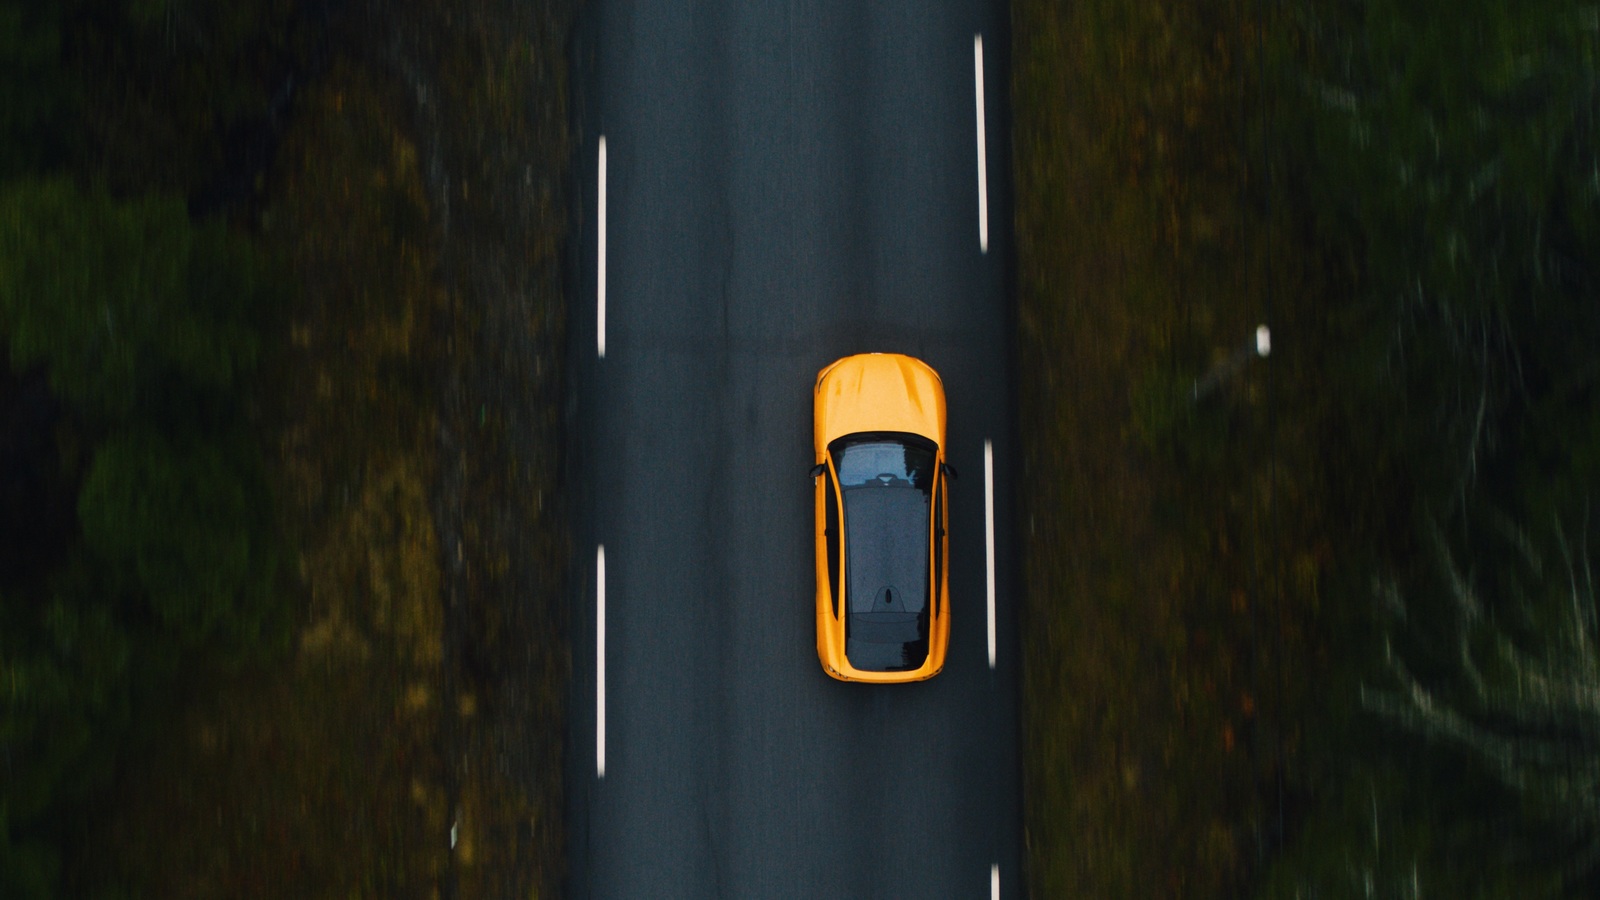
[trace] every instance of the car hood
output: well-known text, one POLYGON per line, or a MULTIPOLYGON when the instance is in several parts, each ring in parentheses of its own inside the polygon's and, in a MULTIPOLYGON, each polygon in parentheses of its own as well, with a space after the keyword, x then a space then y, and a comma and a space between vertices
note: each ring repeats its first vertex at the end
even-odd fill
POLYGON ((942 446, 945 434, 945 400, 939 376, 926 364, 914 358, 897 354, 875 353, 846 357, 820 371, 816 385, 815 427, 819 456, 828 443, 844 435, 861 432, 905 432, 923 436, 942 446))

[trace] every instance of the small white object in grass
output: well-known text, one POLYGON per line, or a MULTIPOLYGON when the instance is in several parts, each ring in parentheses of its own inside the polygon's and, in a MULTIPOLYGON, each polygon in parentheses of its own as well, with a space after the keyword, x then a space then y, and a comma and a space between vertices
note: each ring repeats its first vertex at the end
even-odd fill
POLYGON ((450 845, 451 849, 455 849, 457 842, 457 823, 453 822, 450 831, 450 845))
POLYGON ((1270 354, 1271 348, 1271 338, 1269 328, 1263 324, 1256 329, 1256 349, 1259 356, 1265 358, 1270 354))

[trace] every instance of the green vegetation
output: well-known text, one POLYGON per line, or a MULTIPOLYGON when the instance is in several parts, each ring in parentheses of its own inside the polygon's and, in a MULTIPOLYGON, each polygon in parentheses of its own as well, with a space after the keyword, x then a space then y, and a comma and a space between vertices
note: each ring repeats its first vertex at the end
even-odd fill
POLYGON ((256 361, 261 313, 268 292, 256 273, 261 266, 252 247, 230 236, 220 224, 192 225, 181 199, 156 195, 122 204, 101 193, 83 193, 66 180, 17 182, 0 199, 6 281, 0 288, 0 304, 14 367, 46 366, 54 394, 99 421, 182 417, 208 393, 223 397, 236 390, 256 361))
POLYGON ((540 895, 560 879, 561 583, 565 554, 554 481, 560 333, 558 277, 566 154, 561 48, 567 14, 555 5, 476 0, 441 11, 423 2, 392 4, 380 19, 311 0, 0 2, 0 494, 0 896, 198 897, 540 895), (475 267, 499 272, 493 289, 474 282, 475 267), (524 343, 483 354, 507 330, 524 343))
POLYGON ((248 648, 272 643, 271 633, 263 634, 261 618, 266 596, 272 592, 276 558, 263 536, 266 517, 254 513, 266 499, 258 489, 253 496, 236 470, 235 455, 202 439, 175 444, 155 432, 144 430, 110 436, 100 445, 80 490, 79 513, 85 544, 119 581, 135 583, 162 627, 188 642, 198 643, 226 630, 233 643, 248 648))
MULTIPOLYGON (((0 322, 13 367, 42 370, 66 411, 55 423, 58 441, 85 448, 56 490, 76 484, 79 533, 50 548, 60 561, 51 567, 16 558, 6 574, 0 660, 9 689, 0 726, 9 758, 3 842, 23 847, 15 872, 0 872, 8 895, 47 894, 57 875, 63 808, 104 787, 118 762, 114 752, 151 693, 163 691, 187 658, 206 650, 231 658, 280 645, 284 615, 276 603, 278 540, 265 504, 261 454, 231 406, 253 364, 261 299, 252 247, 233 241, 219 226, 192 226, 181 204, 164 198, 128 204, 80 191, 64 180, 18 179, 0 197, 0 322)), ((5 511, 17 530, 29 528, 42 510, 20 502, 5 511)), ((24 476, 53 479, 57 473, 27 471, 51 461, 47 454, 19 460, 24 476)))
POLYGON ((1337 302, 1353 351, 1327 368, 1367 414, 1387 423, 1349 463, 1381 460, 1396 538, 1354 568, 1345 600, 1363 611, 1367 632, 1342 653, 1359 661, 1359 676, 1332 686, 1361 698, 1360 715, 1344 725, 1382 750, 1332 761, 1296 786, 1308 796, 1307 829, 1318 828, 1324 809, 1364 780, 1404 777, 1428 792, 1384 792, 1370 813, 1417 841, 1384 846, 1370 836, 1336 875, 1321 840, 1301 838, 1274 872, 1277 897, 1329 888, 1359 873, 1391 896, 1445 895, 1470 885, 1474 896, 1589 895, 1600 877, 1600 830, 1589 812, 1586 770, 1594 766, 1593 713, 1579 698, 1591 689, 1596 616, 1592 576, 1600 398, 1600 323, 1593 261, 1600 246, 1600 186, 1593 177, 1600 141, 1595 115, 1600 95, 1600 21, 1566 3, 1476 4, 1443 12, 1375 1, 1359 11, 1300 9, 1298 63, 1282 43, 1276 61, 1288 86, 1279 115, 1287 159, 1316 159, 1316 169, 1285 164, 1287 201, 1312 223, 1311 238, 1343 266, 1350 283, 1337 302))
POLYGON ((1025 809, 1032 888, 1037 896, 1405 896, 1542 896, 1593 891, 1598 854, 1589 806, 1593 711, 1580 702, 1596 633, 1587 562, 1593 555, 1600 330, 1596 278, 1597 21, 1567 4, 1153 4, 1014 2, 1022 412, 1029 483, 1049 472, 1026 515, 1025 809), (1272 324, 1274 353, 1214 382, 1259 320, 1272 324))

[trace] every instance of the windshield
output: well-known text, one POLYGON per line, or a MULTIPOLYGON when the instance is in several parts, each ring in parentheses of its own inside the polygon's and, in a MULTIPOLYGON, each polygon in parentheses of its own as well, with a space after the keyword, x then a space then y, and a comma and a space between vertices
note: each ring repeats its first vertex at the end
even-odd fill
POLYGON ((914 443, 890 439, 863 440, 853 443, 836 442, 835 459, 841 486, 846 489, 871 485, 913 487, 927 496, 931 496, 934 455, 932 444, 908 436, 914 443))
POLYGON ((933 444, 909 435, 876 436, 836 443, 835 462, 842 489, 846 538, 847 658, 858 668, 881 671, 918 668, 927 654, 929 587, 929 532, 935 458, 933 444))

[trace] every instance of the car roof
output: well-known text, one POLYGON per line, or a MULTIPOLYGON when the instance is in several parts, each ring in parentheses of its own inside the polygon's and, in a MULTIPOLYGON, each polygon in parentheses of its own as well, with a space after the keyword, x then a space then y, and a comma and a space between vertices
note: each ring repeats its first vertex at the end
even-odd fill
MULTIPOLYGON (((847 657, 856 668, 881 671, 919 667, 926 658, 929 604, 929 542, 932 452, 920 438, 901 436, 910 440, 855 443, 856 451, 868 453, 869 462, 890 470, 875 478, 870 471, 842 493, 844 506, 847 657), (882 453, 884 446, 899 446, 907 450, 896 465, 894 455, 882 453), (927 468, 927 483, 913 484, 922 468, 927 468), (923 466, 916 466, 911 453, 929 456, 923 466)), ((852 445, 841 447, 848 461, 852 445)))

